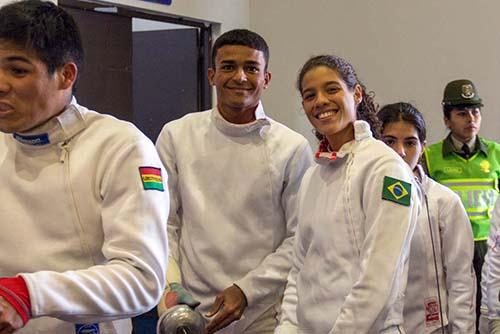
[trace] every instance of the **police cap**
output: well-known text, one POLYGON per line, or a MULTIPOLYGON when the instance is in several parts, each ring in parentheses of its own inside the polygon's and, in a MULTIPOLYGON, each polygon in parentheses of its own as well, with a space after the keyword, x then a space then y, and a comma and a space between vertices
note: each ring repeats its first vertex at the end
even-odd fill
POLYGON ((483 106, 482 101, 478 94, 475 86, 473 82, 469 80, 465 79, 460 79, 449 82, 446 86, 444 90, 442 105, 444 106, 467 105, 476 105, 483 106))

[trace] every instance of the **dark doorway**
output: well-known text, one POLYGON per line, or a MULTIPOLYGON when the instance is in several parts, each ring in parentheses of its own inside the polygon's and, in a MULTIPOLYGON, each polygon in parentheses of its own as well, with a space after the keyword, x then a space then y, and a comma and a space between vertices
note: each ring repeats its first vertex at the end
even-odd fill
POLYGON ((74 17, 81 30, 85 53, 85 61, 78 84, 76 96, 79 103, 99 112, 113 115, 118 118, 132 122, 154 142, 163 125, 190 112, 211 109, 211 90, 206 75, 209 64, 211 41, 211 25, 206 23, 179 18, 132 9, 100 4, 95 1, 58 0, 58 3, 74 17), (188 29, 178 29, 174 26, 164 30, 158 30, 134 32, 132 28, 134 18, 149 20, 182 25, 188 29))
POLYGON ((197 88, 199 75, 197 65, 198 39, 198 33, 196 29, 180 29, 176 30, 133 32, 133 90, 134 122, 147 134, 153 138, 157 138, 163 125, 168 121, 181 117, 186 113, 198 111, 198 93, 197 88))

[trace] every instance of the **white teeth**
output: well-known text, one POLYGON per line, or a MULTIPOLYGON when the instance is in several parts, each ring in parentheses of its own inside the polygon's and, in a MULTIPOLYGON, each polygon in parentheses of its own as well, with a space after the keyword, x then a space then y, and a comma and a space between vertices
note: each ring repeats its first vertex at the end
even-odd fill
POLYGON ((325 112, 320 114, 316 117, 319 119, 320 119, 320 120, 334 115, 334 112, 325 112))

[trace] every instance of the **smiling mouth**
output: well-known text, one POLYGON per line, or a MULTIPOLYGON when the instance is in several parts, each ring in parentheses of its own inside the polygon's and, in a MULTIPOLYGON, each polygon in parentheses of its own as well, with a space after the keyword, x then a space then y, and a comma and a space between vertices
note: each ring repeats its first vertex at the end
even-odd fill
POLYGON ((322 112, 317 115, 316 116, 317 119, 321 120, 335 115, 338 111, 339 110, 334 110, 336 111, 328 111, 322 112))
POLYGON ((7 112, 13 109, 13 107, 9 105, 4 103, 0 103, 0 112, 7 112))

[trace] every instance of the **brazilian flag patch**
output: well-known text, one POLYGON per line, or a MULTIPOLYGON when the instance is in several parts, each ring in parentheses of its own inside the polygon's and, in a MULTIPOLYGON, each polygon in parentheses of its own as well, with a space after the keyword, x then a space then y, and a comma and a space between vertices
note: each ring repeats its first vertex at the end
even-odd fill
POLYGON ((411 184, 401 180, 385 176, 384 178, 382 194, 382 199, 394 202, 405 206, 409 206, 411 202, 411 184))

